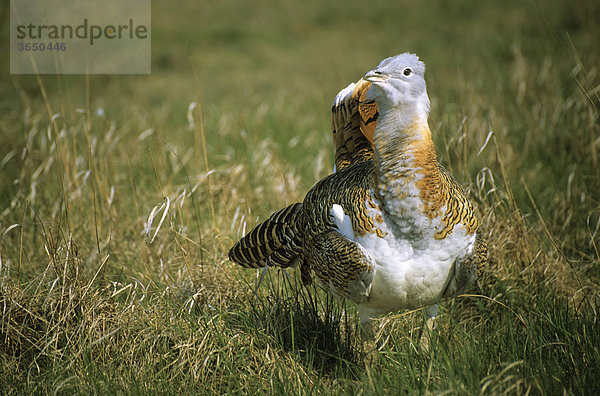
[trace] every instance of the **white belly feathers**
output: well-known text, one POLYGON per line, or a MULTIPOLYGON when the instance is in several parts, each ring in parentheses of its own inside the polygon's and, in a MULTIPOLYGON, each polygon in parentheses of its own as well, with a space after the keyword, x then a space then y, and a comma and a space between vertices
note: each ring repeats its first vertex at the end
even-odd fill
MULTIPOLYGON (((437 303, 454 274, 454 263, 457 258, 469 253, 474 242, 474 235, 468 235, 463 226, 455 227, 453 233, 441 240, 434 239, 432 235, 415 235, 415 233, 404 233, 397 229, 392 230, 393 224, 383 216, 375 216, 375 213, 369 213, 375 224, 383 233, 383 239, 372 232, 361 236, 354 233, 350 218, 340 205, 334 204, 331 210, 332 217, 340 233, 345 237, 359 244, 373 257, 375 263, 373 280, 368 298, 359 302, 360 317, 363 322, 374 316, 403 309, 412 309, 437 303), (384 221, 376 223, 375 218, 384 221)), ((426 218, 425 214, 420 214, 424 219, 416 219, 419 223, 432 220, 426 218)))

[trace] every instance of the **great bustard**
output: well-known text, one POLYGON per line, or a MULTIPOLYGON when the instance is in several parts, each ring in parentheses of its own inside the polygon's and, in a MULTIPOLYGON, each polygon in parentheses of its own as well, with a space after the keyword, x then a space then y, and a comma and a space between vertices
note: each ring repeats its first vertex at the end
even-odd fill
POLYGON ((231 261, 250 268, 299 265, 304 283, 311 282, 311 271, 332 290, 358 304, 361 323, 367 324, 373 317, 395 311, 436 305, 441 300, 457 296, 474 282, 486 260, 487 252, 485 239, 477 232, 478 224, 472 205, 463 189, 438 162, 428 123, 429 102, 424 78, 425 66, 416 55, 405 53, 384 60, 355 84, 351 84, 337 95, 333 108, 333 117, 336 172, 321 180, 308 192, 303 202, 293 204, 277 212, 256 227, 231 248, 229 255, 231 261))

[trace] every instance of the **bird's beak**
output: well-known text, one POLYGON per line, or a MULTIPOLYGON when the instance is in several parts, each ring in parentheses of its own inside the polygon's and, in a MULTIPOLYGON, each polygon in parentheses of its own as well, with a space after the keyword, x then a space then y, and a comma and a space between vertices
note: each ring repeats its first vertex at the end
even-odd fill
POLYGON ((373 83, 382 82, 388 79, 390 77, 376 70, 372 70, 367 73, 363 78, 365 80, 373 83))

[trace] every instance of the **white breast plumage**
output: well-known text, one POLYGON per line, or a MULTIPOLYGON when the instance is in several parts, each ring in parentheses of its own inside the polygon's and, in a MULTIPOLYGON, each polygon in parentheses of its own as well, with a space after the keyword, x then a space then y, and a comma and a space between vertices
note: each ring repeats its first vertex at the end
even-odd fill
MULTIPOLYGON (((369 298, 359 303, 362 321, 374 316, 401 309, 409 309, 434 304, 440 301, 451 278, 454 261, 459 256, 469 254, 474 241, 474 235, 467 235, 463 227, 444 240, 436 240, 430 235, 416 239, 413 233, 404 234, 400 231, 392 232, 393 225, 388 226, 386 219, 377 209, 368 207, 368 213, 376 226, 383 231, 383 238, 374 233, 359 235, 353 232, 350 217, 344 213, 341 206, 333 205, 331 212, 340 233, 361 246, 371 255, 376 263, 369 298), (377 219, 384 220, 379 223, 377 219)), ((432 221, 424 217, 423 222, 432 221)))

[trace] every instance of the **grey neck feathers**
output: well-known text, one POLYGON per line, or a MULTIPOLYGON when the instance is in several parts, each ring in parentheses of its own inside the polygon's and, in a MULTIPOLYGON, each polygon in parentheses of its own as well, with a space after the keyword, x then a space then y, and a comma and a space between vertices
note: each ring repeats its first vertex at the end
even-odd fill
POLYGON ((427 116, 428 108, 424 108, 422 102, 409 102, 389 108, 384 103, 380 104, 380 116, 374 136, 375 165, 378 176, 384 176, 388 179, 410 176, 406 173, 416 173, 412 165, 414 159, 412 149, 418 146, 414 144, 425 139, 431 139, 427 123, 427 116))
POLYGON ((400 232, 403 238, 410 238, 418 241, 422 236, 422 231, 418 225, 422 218, 422 208, 420 191, 415 184, 424 177, 423 171, 430 172, 439 172, 430 131, 427 125, 427 112, 416 112, 414 108, 407 108, 390 111, 380 110, 380 115, 374 136, 375 153, 374 158, 373 189, 376 195, 382 204, 382 209, 389 221, 394 225, 391 230, 395 234, 400 232), (405 199, 409 197, 414 197, 420 199, 405 199), (431 166, 433 161, 435 166, 431 166))

